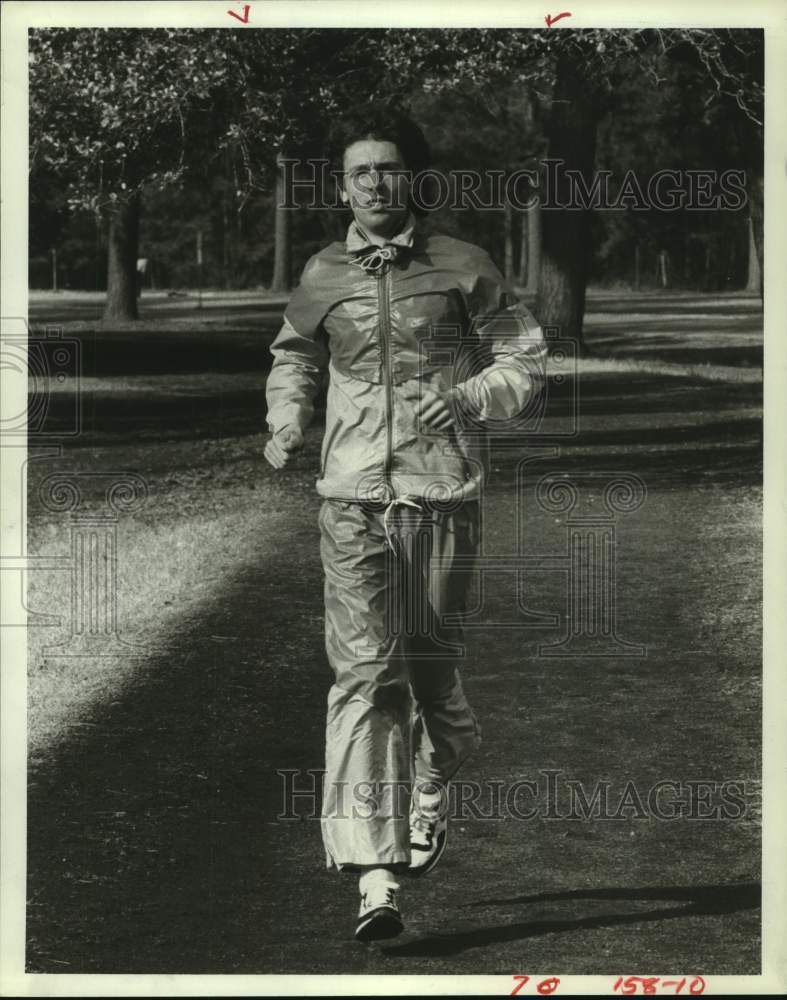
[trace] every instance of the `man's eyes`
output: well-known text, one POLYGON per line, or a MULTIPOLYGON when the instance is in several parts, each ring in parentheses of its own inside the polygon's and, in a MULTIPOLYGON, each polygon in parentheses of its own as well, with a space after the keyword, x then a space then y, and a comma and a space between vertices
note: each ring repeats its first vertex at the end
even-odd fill
POLYGON ((405 173, 404 167, 386 166, 382 166, 377 168, 363 168, 354 171, 350 171, 349 175, 351 179, 369 178, 372 174, 377 174, 384 177, 391 177, 401 175, 405 173))

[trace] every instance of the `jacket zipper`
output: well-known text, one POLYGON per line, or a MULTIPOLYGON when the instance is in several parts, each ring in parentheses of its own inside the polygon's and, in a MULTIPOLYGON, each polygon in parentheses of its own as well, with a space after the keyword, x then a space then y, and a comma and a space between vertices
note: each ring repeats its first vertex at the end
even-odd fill
POLYGON ((393 454, 393 396, 390 339, 391 332, 390 325, 390 268, 386 267, 378 279, 378 302, 380 318, 380 329, 383 365, 382 369, 385 394, 386 420, 386 445, 383 474, 386 485, 392 496, 393 492, 391 477, 393 454))

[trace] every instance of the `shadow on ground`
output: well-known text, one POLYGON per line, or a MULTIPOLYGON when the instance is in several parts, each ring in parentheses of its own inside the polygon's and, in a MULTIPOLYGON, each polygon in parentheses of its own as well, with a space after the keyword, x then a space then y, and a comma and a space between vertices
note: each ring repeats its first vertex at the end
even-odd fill
MULTIPOLYGON (((701 958, 719 972, 759 972, 757 834, 753 824, 668 825, 632 831, 620 824, 567 831, 469 823, 423 900, 414 892, 407 939, 375 950, 359 949, 350 937, 356 899, 354 882, 320 871, 319 793, 306 790, 297 812, 313 807, 311 819, 282 819, 284 772, 318 770, 323 766, 325 698, 330 682, 322 641, 322 583, 314 502, 292 497, 290 531, 256 551, 195 618, 182 621, 166 647, 140 661, 134 680, 72 725, 62 741, 31 759, 28 774, 28 971, 89 973, 456 972, 522 971, 524 960, 568 972, 653 962, 654 968, 701 958), (530 894, 510 895, 512 870, 532 876, 530 894), (609 930, 615 951, 606 963, 596 932, 609 930), (647 925, 647 941, 625 934, 647 925), (631 884, 614 889, 620 871, 631 884)), ((496 632, 494 664, 485 656, 489 635, 476 637, 468 688, 489 735, 477 763, 479 772, 509 780, 542 766, 586 767, 591 777, 622 767, 647 781, 665 773, 698 778, 753 773, 760 733, 758 708, 740 708, 759 676, 758 651, 750 641, 758 596, 737 591, 753 528, 728 518, 737 542, 700 535, 724 514, 723 501, 747 504, 760 481, 759 386, 603 374, 584 381, 579 436, 563 441, 560 471, 625 469, 643 475, 651 495, 626 543, 631 572, 622 593, 631 606, 620 628, 649 645, 649 660, 622 663, 537 660, 538 633, 496 632), (705 481, 726 489, 700 492, 705 481), (644 414, 651 424, 632 426, 644 414)), ((131 398, 98 391, 87 398, 82 446, 116 444, 125 467, 140 467, 141 442, 260 433, 264 416, 258 392, 205 393, 194 399, 131 398)), ((499 457, 493 477, 498 527, 512 530, 514 452, 499 457)), ((539 607, 560 607, 562 579, 539 585, 539 607)), ((570 404, 559 397, 545 427, 552 433, 570 404)), ((264 533, 265 509, 254 512, 264 533)))
POLYGON ((699 916, 712 916, 760 908, 761 902, 761 888, 758 882, 738 885, 714 885, 686 887, 600 889, 526 895, 507 900, 484 900, 470 904, 478 907, 507 906, 554 902, 576 903, 587 900, 638 902, 645 901, 680 901, 680 904, 626 913, 607 913, 579 918, 528 920, 490 926, 488 922, 460 932, 429 935, 403 944, 384 947, 383 952, 392 957, 444 957, 458 954, 467 950, 554 934, 615 927, 699 916))
POLYGON ((329 682, 319 622, 307 631, 297 625, 306 606, 312 615, 321 611, 321 580, 317 563, 304 567, 297 596, 280 592, 280 568, 288 557, 283 546, 274 563, 244 572, 197 621, 186 623, 167 649, 140 663, 136 681, 70 729, 67 741, 40 756, 30 769, 28 791, 28 970, 33 971, 113 972, 262 971, 270 964, 270 935, 278 910, 299 891, 290 886, 306 865, 311 872, 319 855, 319 823, 276 820, 283 807, 283 782, 276 769, 322 767, 323 706, 329 682))

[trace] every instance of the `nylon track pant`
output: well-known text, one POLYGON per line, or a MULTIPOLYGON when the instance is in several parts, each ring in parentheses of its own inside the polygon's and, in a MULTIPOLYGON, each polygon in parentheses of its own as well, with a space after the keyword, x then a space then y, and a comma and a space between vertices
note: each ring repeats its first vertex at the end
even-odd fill
POLYGON ((478 551, 478 501, 466 502, 451 510, 395 505, 390 507, 326 499, 320 508, 321 554, 325 578, 325 627, 327 656, 336 678, 328 697, 322 827, 327 866, 352 871, 365 866, 392 866, 400 871, 409 865, 409 810, 412 781, 445 785, 463 761, 480 743, 480 730, 463 692, 457 668, 464 656, 461 621, 473 575, 472 562, 478 551))

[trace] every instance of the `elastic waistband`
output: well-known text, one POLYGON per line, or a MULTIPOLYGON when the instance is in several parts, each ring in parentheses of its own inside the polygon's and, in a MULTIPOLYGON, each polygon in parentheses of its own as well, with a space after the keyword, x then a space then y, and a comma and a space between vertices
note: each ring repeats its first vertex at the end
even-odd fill
POLYGON ((342 497, 322 497, 322 501, 346 504, 351 504, 367 513, 385 513, 390 508, 397 505, 416 507, 426 513, 450 513, 479 502, 477 497, 467 498, 457 498, 441 501, 415 496, 409 496, 390 499, 350 499, 342 497))

